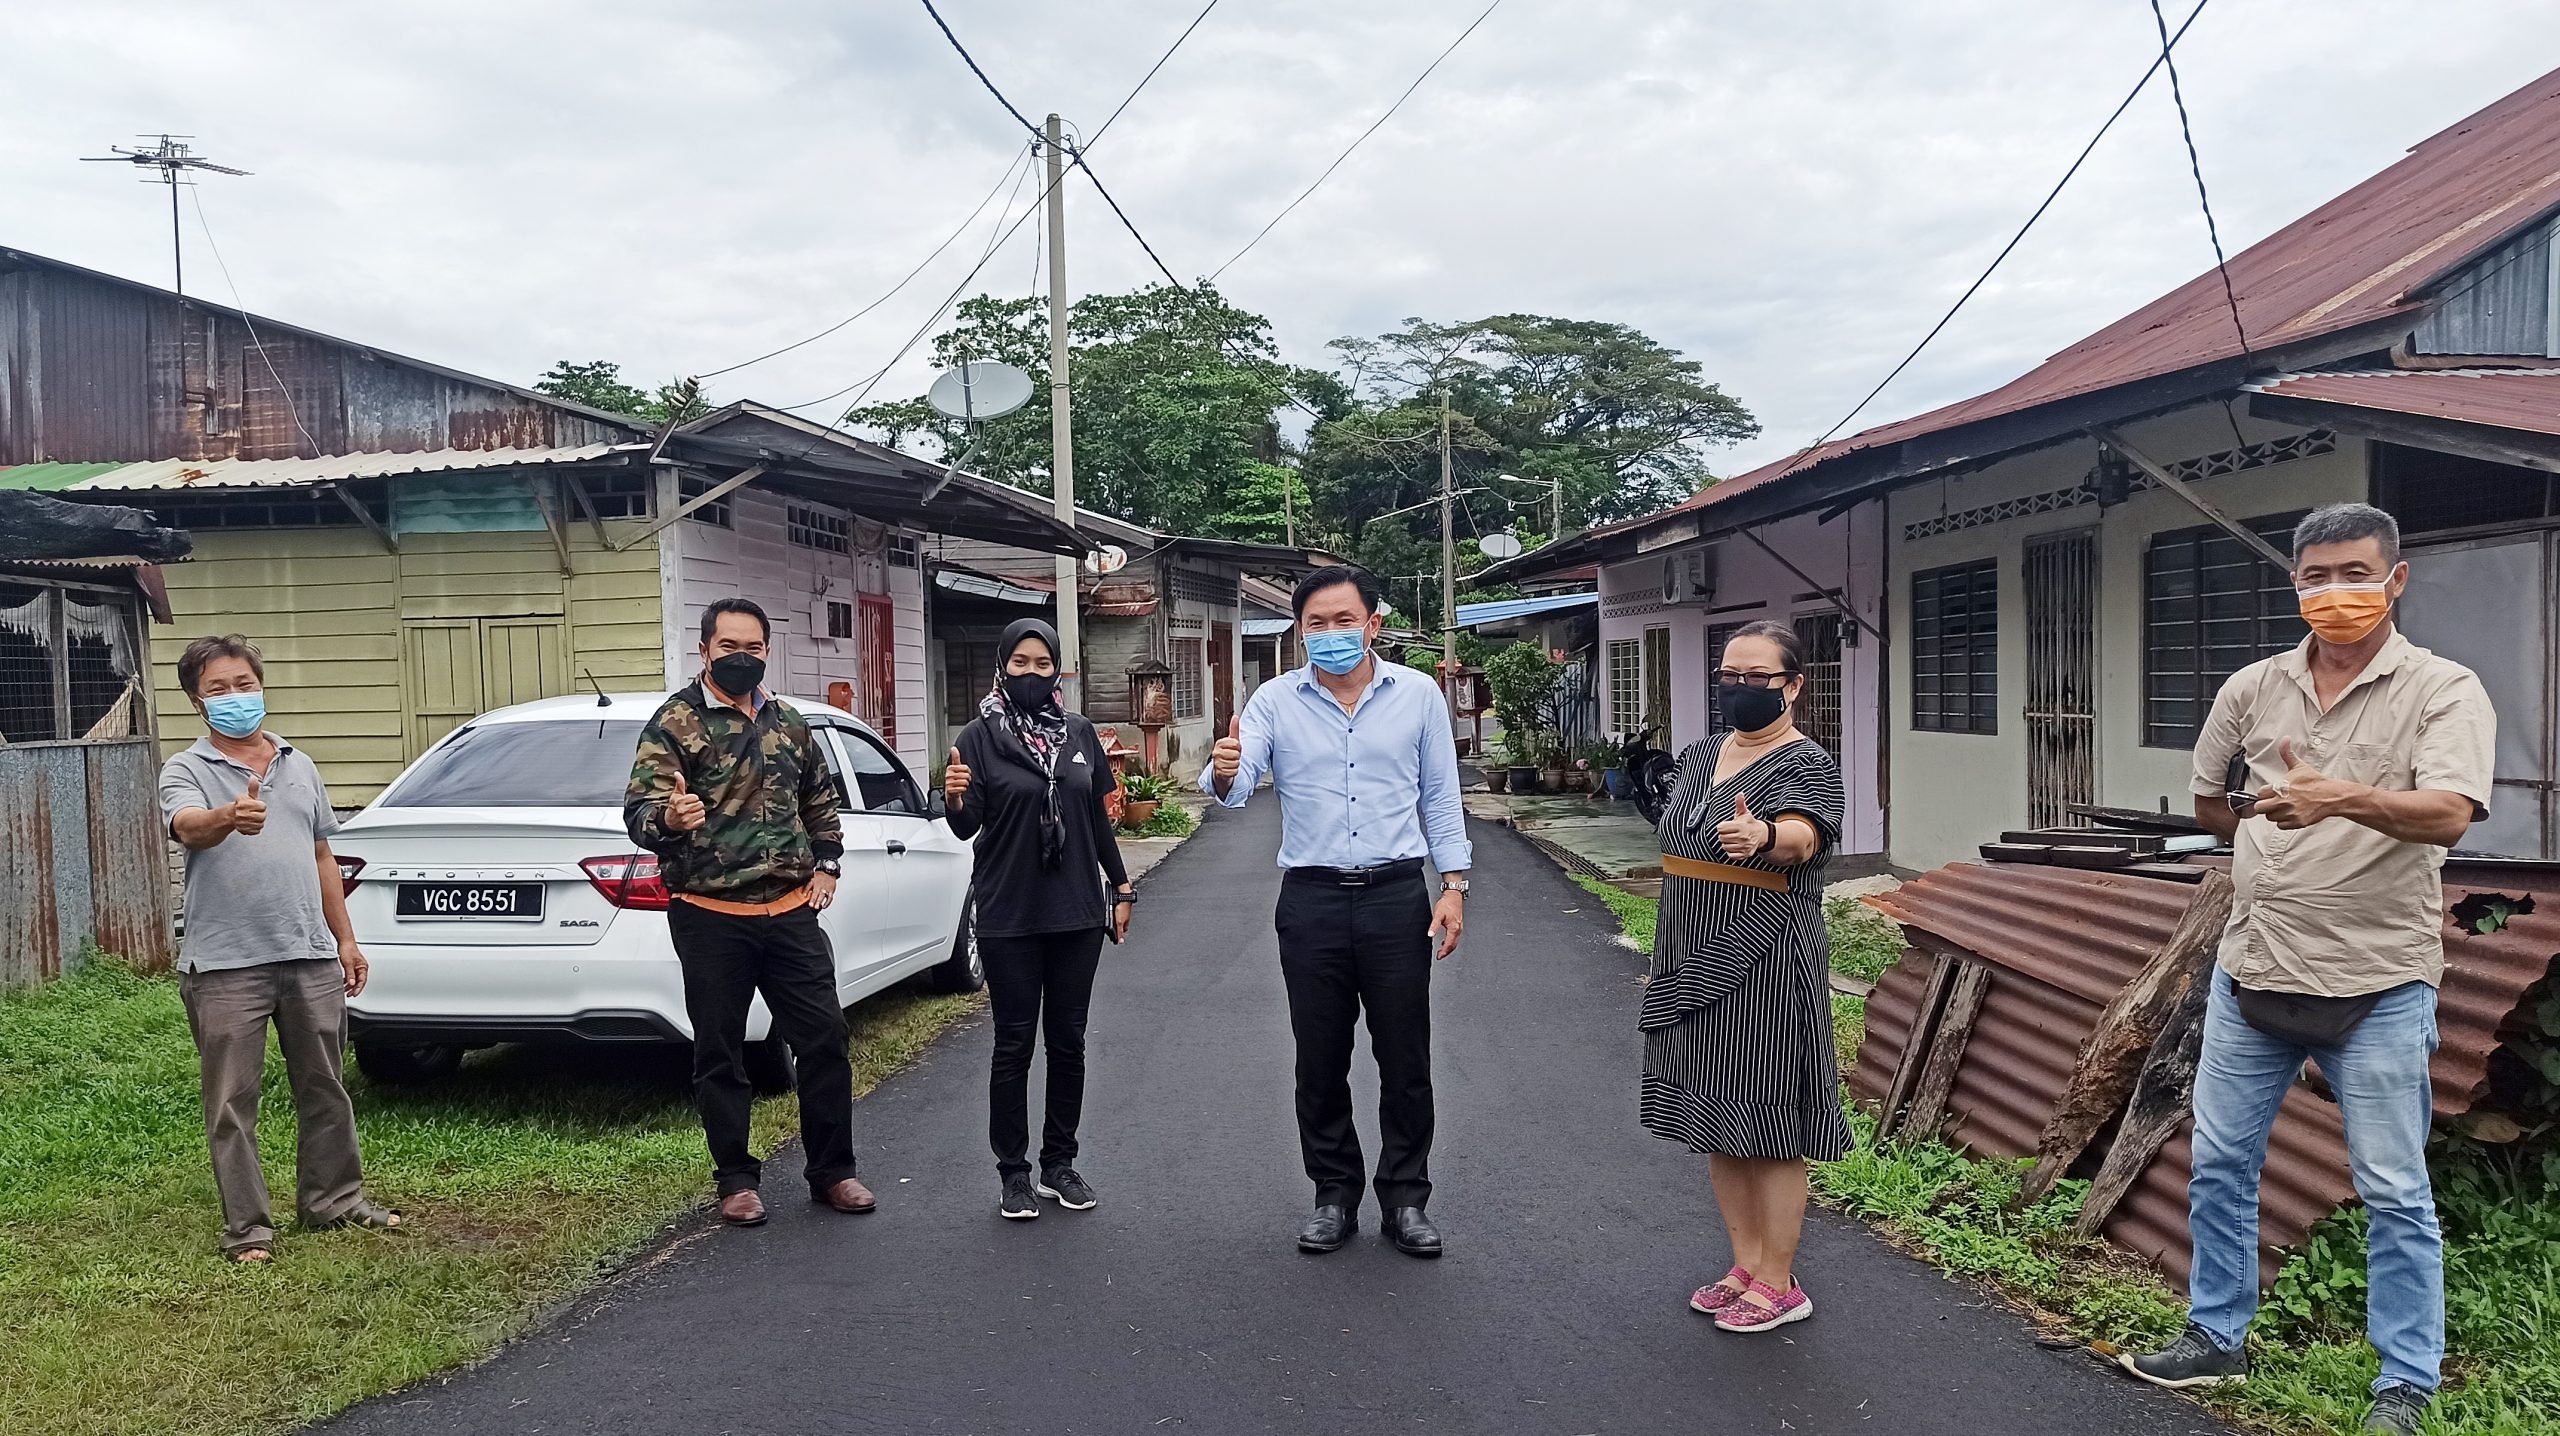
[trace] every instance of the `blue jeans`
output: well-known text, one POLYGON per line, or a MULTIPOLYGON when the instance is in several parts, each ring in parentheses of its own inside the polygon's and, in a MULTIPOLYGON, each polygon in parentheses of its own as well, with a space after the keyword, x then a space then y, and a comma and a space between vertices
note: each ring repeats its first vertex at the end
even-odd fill
POLYGON ((2191 1319, 2227 1351, 2240 1348, 2257 1303, 2259 1179, 2272 1124, 2306 1057, 2316 1060, 2337 1096, 2348 1140, 2354 1185, 2370 1216, 2368 1266, 2368 1336, 2383 1360, 2375 1390, 2394 1384, 2435 1391, 2445 1342, 2442 1241, 2424 1152, 2432 1115, 2429 1062, 2438 1042, 2435 989, 2422 981, 2391 989, 2338 1046, 2308 1048, 2270 1037, 2245 1022, 2238 1010, 2230 976, 2215 971, 2194 1094, 2194 1128, 2190 1210, 2194 1256, 2190 1276, 2191 1319))

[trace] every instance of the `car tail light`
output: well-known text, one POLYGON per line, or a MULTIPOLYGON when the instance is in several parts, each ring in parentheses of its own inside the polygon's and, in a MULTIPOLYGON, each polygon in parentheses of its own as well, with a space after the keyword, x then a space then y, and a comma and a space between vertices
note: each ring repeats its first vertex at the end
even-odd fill
POLYGON ((366 864, 364 859, 340 855, 335 858, 345 895, 352 896, 360 881, 360 875, 366 864))
POLYGON ((671 904, 671 895, 662 878, 659 858, 646 852, 584 859, 579 865, 606 900, 617 908, 651 911, 666 911, 671 904))

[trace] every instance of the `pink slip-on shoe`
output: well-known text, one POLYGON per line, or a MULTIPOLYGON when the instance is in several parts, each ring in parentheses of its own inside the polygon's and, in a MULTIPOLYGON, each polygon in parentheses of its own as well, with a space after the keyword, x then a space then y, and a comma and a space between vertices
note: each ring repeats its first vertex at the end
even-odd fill
POLYGON ((1716 1315, 1715 1324, 1721 1330, 1740 1333, 1759 1332, 1808 1318, 1813 1314, 1812 1304, 1800 1286, 1792 1285, 1783 1292, 1754 1278, 1746 1289, 1771 1304, 1765 1308, 1743 1300, 1734 1300, 1716 1315))
POLYGON ((1738 1279, 1747 1285, 1752 1279, 1749 1273, 1737 1264, 1715 1283, 1699 1288, 1690 1299, 1690 1309, 1711 1316, 1739 1299, 1740 1289, 1726 1286, 1722 1282, 1738 1279))

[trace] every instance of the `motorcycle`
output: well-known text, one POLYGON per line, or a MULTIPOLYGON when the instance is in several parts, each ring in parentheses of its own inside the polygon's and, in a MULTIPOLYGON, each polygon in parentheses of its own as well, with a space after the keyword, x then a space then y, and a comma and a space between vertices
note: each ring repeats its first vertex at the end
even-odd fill
POLYGON ((1647 821, 1658 824, 1669 801, 1676 773, 1677 757, 1651 744, 1652 729, 1648 727, 1626 735, 1621 741, 1620 767, 1632 798, 1647 821))

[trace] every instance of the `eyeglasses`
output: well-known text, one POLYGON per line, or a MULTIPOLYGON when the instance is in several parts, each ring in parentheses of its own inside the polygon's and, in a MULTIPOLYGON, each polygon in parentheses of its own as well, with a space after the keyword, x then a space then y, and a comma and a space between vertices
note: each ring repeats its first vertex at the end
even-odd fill
POLYGON ((1716 670, 1712 676, 1718 683, 1735 684, 1753 688, 1765 688, 1783 683, 1797 675, 1795 669, 1776 672, 1758 672, 1727 669, 1716 670))

